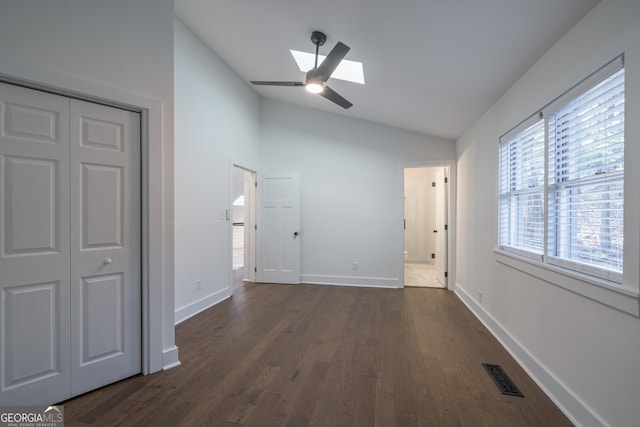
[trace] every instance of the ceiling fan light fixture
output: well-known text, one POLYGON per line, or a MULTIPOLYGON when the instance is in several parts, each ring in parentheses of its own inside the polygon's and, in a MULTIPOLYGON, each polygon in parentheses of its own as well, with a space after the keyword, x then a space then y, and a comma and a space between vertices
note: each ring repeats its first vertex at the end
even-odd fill
POLYGON ((322 85, 318 83, 313 82, 311 83, 307 83, 305 87, 308 92, 315 94, 321 93, 324 89, 322 85))
POLYGON ((323 82, 319 76, 315 75, 315 69, 308 71, 305 86, 305 88, 309 93, 318 94, 323 92, 324 86, 323 82))

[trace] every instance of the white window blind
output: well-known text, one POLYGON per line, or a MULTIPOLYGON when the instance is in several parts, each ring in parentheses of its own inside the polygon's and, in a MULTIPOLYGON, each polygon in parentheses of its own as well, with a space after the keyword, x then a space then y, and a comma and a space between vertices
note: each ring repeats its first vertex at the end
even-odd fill
POLYGON ((624 240, 624 153, 625 101, 624 58, 620 56, 607 64, 500 138, 499 151, 499 178, 498 247, 503 250, 575 271, 615 282, 622 283, 624 240))
POLYGON ((535 123, 512 136, 508 136, 502 139, 499 148, 499 245, 501 249, 508 250, 524 255, 531 255, 538 258, 542 256, 544 248, 544 183, 545 149, 544 120, 538 119, 535 123))
POLYGON ((548 194, 549 230, 547 251, 551 262, 580 271, 617 281, 621 280, 623 258, 624 170, 624 69, 620 69, 597 84, 558 108, 548 116, 549 154, 549 183, 548 194))

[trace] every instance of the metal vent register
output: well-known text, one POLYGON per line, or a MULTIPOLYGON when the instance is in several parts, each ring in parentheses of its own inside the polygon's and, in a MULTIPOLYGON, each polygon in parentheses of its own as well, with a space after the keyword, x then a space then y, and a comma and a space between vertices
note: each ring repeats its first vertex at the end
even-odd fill
POLYGON ((525 397, 519 389, 506 373, 501 366, 497 365, 483 363, 483 365, 499 389, 502 394, 514 396, 525 397))

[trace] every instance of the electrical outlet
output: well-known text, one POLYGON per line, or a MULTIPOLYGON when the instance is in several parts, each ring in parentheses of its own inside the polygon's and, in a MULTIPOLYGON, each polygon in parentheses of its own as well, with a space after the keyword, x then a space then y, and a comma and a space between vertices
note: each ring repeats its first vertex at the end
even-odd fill
POLYGON ((196 279, 195 283, 195 287, 196 291, 201 291, 202 288, 201 283, 201 279, 196 279))
POLYGON ((478 291, 478 302, 481 303, 482 303, 483 294, 482 291, 478 291))
POLYGON ((352 270, 358 270, 358 262, 354 261, 352 263, 352 270))

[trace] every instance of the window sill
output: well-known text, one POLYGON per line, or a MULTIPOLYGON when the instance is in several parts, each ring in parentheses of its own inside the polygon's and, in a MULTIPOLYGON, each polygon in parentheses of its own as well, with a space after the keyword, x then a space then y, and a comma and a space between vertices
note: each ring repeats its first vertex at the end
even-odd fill
POLYGON ((495 248, 496 261, 542 280, 551 284, 614 308, 640 318, 640 296, 637 290, 627 288, 621 285, 601 279, 571 271, 554 265, 548 264, 495 248))

